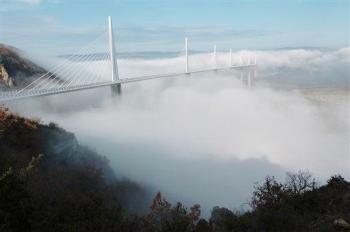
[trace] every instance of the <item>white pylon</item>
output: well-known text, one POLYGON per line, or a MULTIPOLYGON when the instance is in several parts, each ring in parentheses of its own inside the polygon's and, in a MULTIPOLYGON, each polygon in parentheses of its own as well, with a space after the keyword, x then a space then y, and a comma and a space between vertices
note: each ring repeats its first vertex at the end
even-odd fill
POLYGON ((234 66, 233 65, 232 60, 232 49, 230 49, 230 67, 234 66))
POLYGON ((185 59, 186 59, 185 63, 186 61, 185 66, 185 72, 188 73, 189 73, 189 67, 188 52, 188 39, 189 38, 185 37, 185 59))
POLYGON ((216 54, 216 45, 214 45, 213 54, 214 65, 214 69, 217 69, 217 65, 216 54))
POLYGON ((109 47, 111 66, 112 73, 111 76, 112 82, 119 80, 118 69, 117 60, 115 56, 115 48, 114 41, 112 20, 111 16, 108 16, 108 25, 109 43, 109 47))

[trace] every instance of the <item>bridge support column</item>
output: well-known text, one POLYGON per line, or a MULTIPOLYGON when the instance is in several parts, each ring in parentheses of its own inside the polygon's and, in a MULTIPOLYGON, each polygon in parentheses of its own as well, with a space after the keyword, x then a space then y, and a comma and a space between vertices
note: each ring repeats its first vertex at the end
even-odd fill
POLYGON ((256 69, 257 68, 253 67, 251 72, 251 76, 250 87, 254 87, 256 83, 255 83, 257 79, 257 74, 256 69))
POLYGON ((257 75, 257 66, 256 68, 257 60, 255 55, 254 60, 254 65, 256 66, 253 67, 252 74, 252 85, 254 86, 257 75))
MULTIPOLYGON (((112 83, 120 81, 119 80, 118 67, 115 49, 114 39, 113 28, 112 19, 110 15, 108 18, 108 28, 109 48, 110 57, 111 69, 111 79, 112 83)), ((112 94, 113 96, 122 94, 121 93, 121 84, 120 83, 112 85, 111 84, 111 88, 112 94)))
POLYGON ((255 55, 254 60, 254 65, 258 64, 257 63, 257 57, 255 55))
POLYGON ((251 72, 250 67, 248 71, 247 85, 248 88, 251 88, 251 72))
POLYGON ((216 52, 216 45, 214 45, 213 54, 214 69, 216 70, 217 69, 217 65, 216 52))
POLYGON ((251 66, 250 68, 251 62, 251 56, 249 56, 247 64, 248 73, 247 80, 247 87, 250 88, 251 88, 251 66))
POLYGON ((111 85, 111 90, 113 98, 115 96, 119 96, 123 93, 122 92, 121 84, 114 84, 116 85, 111 85))
POLYGON ((230 63, 229 64, 231 68, 233 66, 232 57, 232 49, 230 49, 230 54, 229 52, 230 56, 230 63))
POLYGON ((185 66, 185 73, 188 74, 189 72, 189 67, 188 52, 188 39, 189 38, 185 37, 185 60, 186 58, 185 63, 186 61, 185 66))

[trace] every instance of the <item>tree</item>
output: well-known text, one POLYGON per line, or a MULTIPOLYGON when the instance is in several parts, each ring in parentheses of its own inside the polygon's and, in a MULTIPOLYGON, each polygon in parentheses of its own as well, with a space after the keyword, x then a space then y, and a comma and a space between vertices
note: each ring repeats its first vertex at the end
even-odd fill
POLYGON ((164 198, 162 196, 160 192, 158 192, 153 200, 152 204, 150 207, 151 211, 145 218, 147 223, 153 227, 154 231, 171 232, 175 232, 182 231, 184 232, 189 231, 193 231, 195 227, 195 223, 197 222, 200 217, 200 205, 196 204, 190 208, 190 213, 179 201, 174 207, 164 198))
POLYGON ((316 182, 315 180, 309 172, 305 171, 299 171, 296 173, 287 172, 287 179, 285 185, 286 189, 290 190, 292 192, 291 193, 299 195, 303 192, 311 190, 314 190, 316 187, 316 182))
POLYGON ((265 178, 265 181, 263 185, 255 185, 251 205, 253 209, 266 208, 271 208, 276 206, 280 203, 283 198, 284 195, 286 194, 284 185, 280 183, 275 180, 275 177, 271 177, 269 176, 265 178))
POLYGON ((215 231, 233 231, 237 225, 238 217, 230 210, 226 208, 214 207, 212 211, 210 219, 210 223, 215 231))
POLYGON ((5 231, 7 232, 16 231, 20 232, 25 231, 30 231, 31 227, 30 222, 32 211, 32 199, 27 189, 27 184, 31 174, 39 164, 42 158, 42 154, 36 157, 32 157, 32 159, 28 165, 16 172, 11 166, 7 171, 1 175, 0 180, 0 231, 5 231))

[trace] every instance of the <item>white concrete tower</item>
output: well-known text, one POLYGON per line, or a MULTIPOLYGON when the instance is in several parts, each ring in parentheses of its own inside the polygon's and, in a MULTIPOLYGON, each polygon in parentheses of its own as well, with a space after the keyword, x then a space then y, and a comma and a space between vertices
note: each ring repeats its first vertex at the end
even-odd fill
POLYGON ((109 47, 110 56, 111 66, 111 72, 112 70, 111 78, 112 82, 118 81, 119 80, 118 69, 117 59, 115 53, 114 37, 113 33, 113 29, 112 20, 111 16, 108 16, 108 29, 109 47))
POLYGON ((248 88, 251 88, 251 72, 250 67, 248 71, 248 75, 247 84, 248 88))
POLYGON ((185 73, 189 73, 189 67, 188 52, 188 39, 189 38, 185 37, 185 59, 186 59, 185 63, 186 61, 185 66, 185 73))
POLYGON ((214 45, 213 54, 214 68, 215 69, 217 69, 217 65, 216 52, 216 45, 214 45))

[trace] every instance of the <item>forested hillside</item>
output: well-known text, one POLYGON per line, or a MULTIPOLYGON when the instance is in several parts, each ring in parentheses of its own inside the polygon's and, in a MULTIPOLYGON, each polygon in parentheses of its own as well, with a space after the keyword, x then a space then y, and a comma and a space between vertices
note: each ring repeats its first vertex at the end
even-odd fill
POLYGON ((148 190, 138 184, 116 177, 108 164, 108 160, 102 156, 79 144, 74 135, 51 123, 45 126, 37 119, 23 118, 4 107, 0 107, 0 231, 6 232, 17 231, 63 231, 142 231, 148 232, 155 231, 163 232, 202 231, 222 232, 237 231, 350 231, 350 184, 340 176, 332 176, 325 185, 319 186, 308 172, 289 173, 285 183, 281 183, 268 176, 263 183, 256 185, 250 201, 251 210, 247 212, 237 212, 231 209, 214 207, 210 219, 201 218, 200 206, 185 207, 181 203, 170 204, 159 192, 151 202, 148 190))

